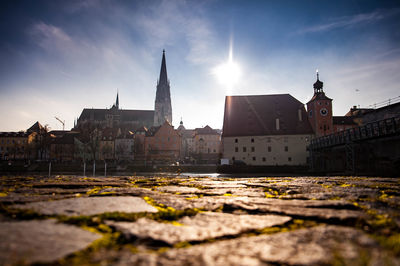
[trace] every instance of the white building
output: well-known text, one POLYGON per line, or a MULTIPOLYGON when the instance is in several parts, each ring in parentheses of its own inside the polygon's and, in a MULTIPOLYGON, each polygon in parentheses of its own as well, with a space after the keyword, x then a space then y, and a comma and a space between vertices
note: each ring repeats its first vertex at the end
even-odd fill
POLYGON ((279 94, 275 95, 237 96, 226 96, 223 130, 222 136, 223 154, 222 158, 228 158, 232 164, 235 161, 242 161, 249 165, 305 165, 307 162, 308 151, 307 146, 313 135, 313 131, 307 118, 307 114, 303 104, 289 94, 279 94))

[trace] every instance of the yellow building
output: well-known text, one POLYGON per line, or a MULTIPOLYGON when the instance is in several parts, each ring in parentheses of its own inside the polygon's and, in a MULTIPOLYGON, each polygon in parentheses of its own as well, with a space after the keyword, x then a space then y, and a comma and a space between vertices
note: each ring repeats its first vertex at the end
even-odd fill
POLYGON ((0 132, 0 160, 14 160, 27 159, 31 158, 34 154, 34 140, 36 135, 35 131, 30 133, 21 131, 22 132, 0 132))

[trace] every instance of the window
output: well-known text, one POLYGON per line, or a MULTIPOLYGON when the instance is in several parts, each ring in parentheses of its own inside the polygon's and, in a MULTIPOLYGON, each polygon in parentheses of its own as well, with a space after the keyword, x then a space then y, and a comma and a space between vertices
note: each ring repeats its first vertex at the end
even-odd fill
POLYGON ((265 156, 264 158, 263 156, 262 161, 265 162, 266 160, 265 156))
POLYGON ((235 161, 235 157, 232 157, 232 161, 235 161))
POLYGON ((238 143, 238 139, 236 137, 235 142, 236 143, 238 143))
POLYGON ((271 150, 271 146, 268 146, 268 152, 271 152, 272 148, 271 150))
POLYGON ((251 142, 254 143, 254 138, 253 139, 252 137, 251 142))
POLYGON ((235 152, 238 152, 238 147, 235 147, 235 152))
POLYGON ((243 147, 243 152, 246 152, 247 151, 246 147, 243 147))
POLYGON ((255 161, 256 161, 256 157, 252 157, 252 160, 255 161))
POLYGON ((251 152, 255 152, 255 147, 251 147, 251 152))
POLYGON ((291 162, 292 158, 290 157, 288 157, 288 161, 291 162))
POLYGON ((284 148, 285 152, 288 152, 288 146, 285 146, 284 148))

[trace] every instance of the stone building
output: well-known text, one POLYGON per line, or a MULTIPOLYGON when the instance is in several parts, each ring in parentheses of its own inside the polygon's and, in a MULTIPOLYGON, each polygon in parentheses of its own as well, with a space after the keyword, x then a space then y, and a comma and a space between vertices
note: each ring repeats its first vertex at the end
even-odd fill
POLYGON ((238 160, 250 165, 305 165, 307 162, 308 151, 307 146, 314 134, 311 126, 307 118, 307 113, 302 103, 289 94, 278 94, 276 95, 234 96, 227 96, 225 100, 225 108, 222 134, 223 158, 229 159, 231 163, 238 160))
POLYGON ((51 131, 50 133, 53 137, 51 141, 50 148, 50 156, 51 160, 56 160, 62 162, 75 160, 75 139, 78 135, 79 137, 79 132, 70 131, 64 132, 59 131, 55 132, 51 131))
POLYGON ((194 158, 192 157, 194 153, 195 148, 194 143, 194 135, 195 133, 193 129, 186 129, 183 124, 183 122, 181 119, 180 125, 177 129, 181 137, 181 150, 180 154, 181 158, 180 159, 185 162, 190 163, 188 162, 193 162, 194 158))
POLYGON ((145 158, 146 162, 161 163, 165 163, 174 162, 178 161, 180 157, 181 143, 181 137, 178 132, 168 121, 165 121, 163 125, 155 127, 150 128, 146 133, 144 141, 145 154, 145 158))
POLYGON ((172 123, 172 112, 170 92, 170 83, 167 76, 167 72, 165 55, 165 51, 163 51, 161 67, 159 79, 157 83, 157 88, 155 102, 155 110, 137 110, 121 109, 119 103, 119 96, 117 92, 116 100, 112 107, 108 109, 102 109, 84 108, 76 123, 75 129, 80 130, 90 127, 101 128, 120 128, 124 131, 129 130, 132 132, 144 126, 144 127, 148 128, 161 125, 166 121, 172 123))
POLYGON ((334 132, 333 122, 332 105, 332 99, 328 98, 325 94, 323 90, 323 82, 320 81, 318 71, 317 74, 317 80, 313 86, 314 90, 314 94, 311 100, 307 104, 308 119, 314 132, 317 137, 328 135, 334 132))
POLYGON ((220 156, 221 140, 221 136, 218 132, 207 125, 202 128, 195 128, 194 133, 193 140, 195 148, 193 152, 194 157, 198 163, 217 163, 220 156))

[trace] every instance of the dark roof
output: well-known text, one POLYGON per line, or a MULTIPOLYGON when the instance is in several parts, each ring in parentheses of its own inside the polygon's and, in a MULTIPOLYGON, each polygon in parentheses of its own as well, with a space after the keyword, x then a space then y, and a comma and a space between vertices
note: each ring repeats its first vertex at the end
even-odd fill
POLYGON ((61 137, 67 133, 71 132, 72 131, 64 130, 53 130, 48 133, 51 134, 55 136, 56 137, 61 137))
POLYGON ((199 134, 204 135, 219 135, 216 130, 213 129, 208 125, 203 128, 197 128, 195 129, 195 133, 201 135, 199 134))
POLYGON ((106 118, 106 114, 120 115, 121 122, 122 121, 128 122, 131 121, 153 121, 154 117, 154 111, 152 110, 124 110, 118 109, 120 110, 104 109, 94 109, 84 108, 79 118, 79 120, 90 120, 92 119, 96 121, 104 121, 106 118))
POLYGON ((278 94, 276 95, 235 96, 227 96, 225 100, 225 108, 223 130, 222 134, 224 137, 237 136, 251 136, 274 135, 303 134, 313 134, 311 126, 308 121, 306 112, 303 104, 289 94, 278 94), (276 118, 279 118, 280 126, 279 130, 276 129, 276 118), (298 114, 300 108, 303 121, 299 121, 298 114))
POLYGON ((162 126, 154 126, 150 128, 146 131, 146 136, 154 136, 158 131, 161 127, 162 126))
POLYGON ((333 124, 336 125, 357 125, 354 121, 353 117, 349 116, 333 116, 333 124))
POLYGON ((44 129, 44 128, 38 121, 30 127, 27 131, 28 132, 37 132, 37 133, 44 129))
POLYGON ((26 132, 20 131, 22 132, 0 132, 0 137, 28 137, 30 133, 26 132))
POLYGON ((324 92, 317 92, 319 93, 315 93, 312 98, 309 102, 316 100, 328 100, 332 101, 332 99, 326 96, 324 92))
POLYGON ((78 132, 74 132, 70 131, 72 132, 68 132, 62 136, 61 137, 53 138, 52 141, 53 144, 74 144, 74 139, 80 135, 78 132))

